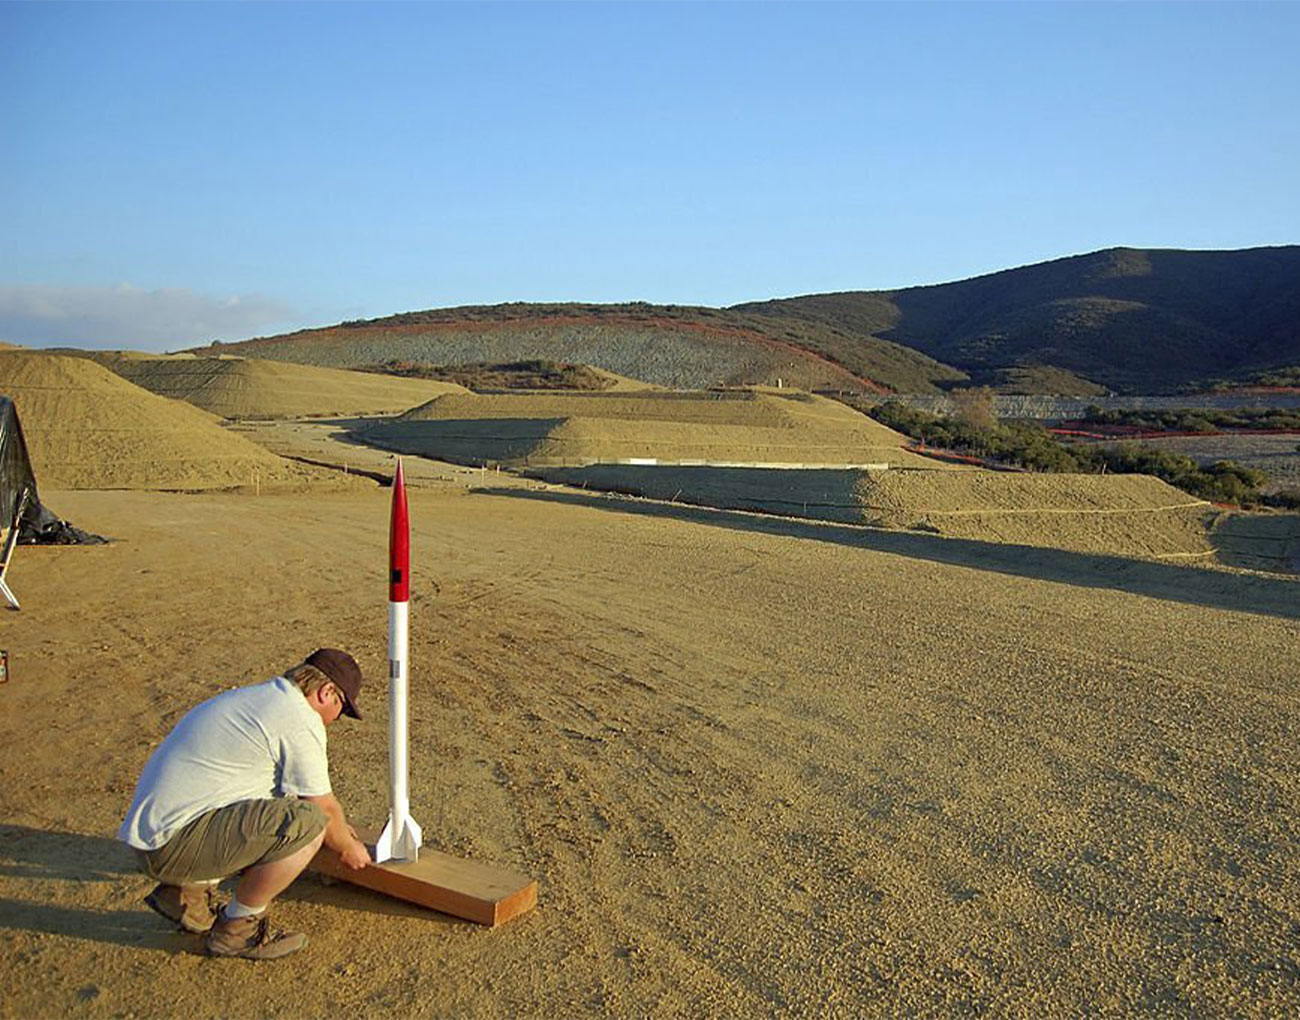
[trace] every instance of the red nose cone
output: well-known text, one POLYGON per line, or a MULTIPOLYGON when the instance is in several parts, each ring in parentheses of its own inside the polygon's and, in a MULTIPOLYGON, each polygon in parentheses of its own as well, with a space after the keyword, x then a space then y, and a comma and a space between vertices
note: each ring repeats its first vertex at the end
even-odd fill
POLYGON ((409 529, 407 505, 402 464, 399 457, 393 485, 390 525, 389 560, 389 602, 409 602, 409 529))

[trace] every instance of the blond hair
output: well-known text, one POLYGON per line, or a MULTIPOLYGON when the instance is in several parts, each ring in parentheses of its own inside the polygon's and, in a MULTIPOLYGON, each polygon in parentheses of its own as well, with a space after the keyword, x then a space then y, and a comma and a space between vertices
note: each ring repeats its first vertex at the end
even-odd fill
POLYGON ((335 683, 332 679, 315 666, 303 662, 285 671, 283 675, 288 680, 296 685, 305 696, 309 697, 325 685, 335 683))

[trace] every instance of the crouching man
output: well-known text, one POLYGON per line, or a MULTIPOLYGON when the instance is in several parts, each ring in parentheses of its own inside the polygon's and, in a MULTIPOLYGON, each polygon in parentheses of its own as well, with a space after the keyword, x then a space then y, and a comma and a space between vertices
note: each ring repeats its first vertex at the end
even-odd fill
POLYGON ((326 728, 344 714, 360 719, 356 703, 363 679, 354 658, 337 649, 318 649, 304 661, 267 682, 222 693, 189 711, 147 761, 118 837, 136 850, 141 869, 161 883, 146 897, 146 904, 188 932, 207 933, 206 948, 210 955, 273 959, 306 946, 306 935, 271 928, 267 915, 268 905, 302 872, 323 843, 339 853, 345 864, 357 870, 371 863, 367 849, 357 838, 331 788, 326 750, 326 728), (242 874, 232 899, 220 910, 216 897, 217 883, 234 874, 242 874))

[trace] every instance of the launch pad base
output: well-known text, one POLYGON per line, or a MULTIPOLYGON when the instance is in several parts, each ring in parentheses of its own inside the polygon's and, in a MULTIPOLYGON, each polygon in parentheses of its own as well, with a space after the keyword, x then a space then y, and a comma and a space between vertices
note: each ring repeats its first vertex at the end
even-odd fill
MULTIPOLYGON (((322 847, 309 866, 313 871, 402 900, 491 927, 498 925, 528 911, 537 904, 537 880, 495 866, 483 864, 424 848, 415 862, 391 861, 354 870, 344 865, 335 851, 322 847)), ((359 830, 358 834, 372 851, 378 835, 377 830, 359 830)))

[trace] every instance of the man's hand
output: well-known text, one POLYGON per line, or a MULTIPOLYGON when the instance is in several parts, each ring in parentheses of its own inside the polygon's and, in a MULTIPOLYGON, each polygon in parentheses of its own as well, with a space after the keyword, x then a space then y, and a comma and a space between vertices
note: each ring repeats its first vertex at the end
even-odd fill
POLYGON ((359 870, 373 863, 369 853, 365 845, 355 838, 353 833, 353 838, 340 852, 340 858, 345 865, 354 870, 359 870))
POLYGON ((356 831, 347 821, 341 806, 333 794, 318 795, 303 798, 318 805, 324 812, 328 820, 324 842, 326 846, 338 853, 344 864, 351 869, 359 870, 373 863, 367 848, 357 837, 356 831))

